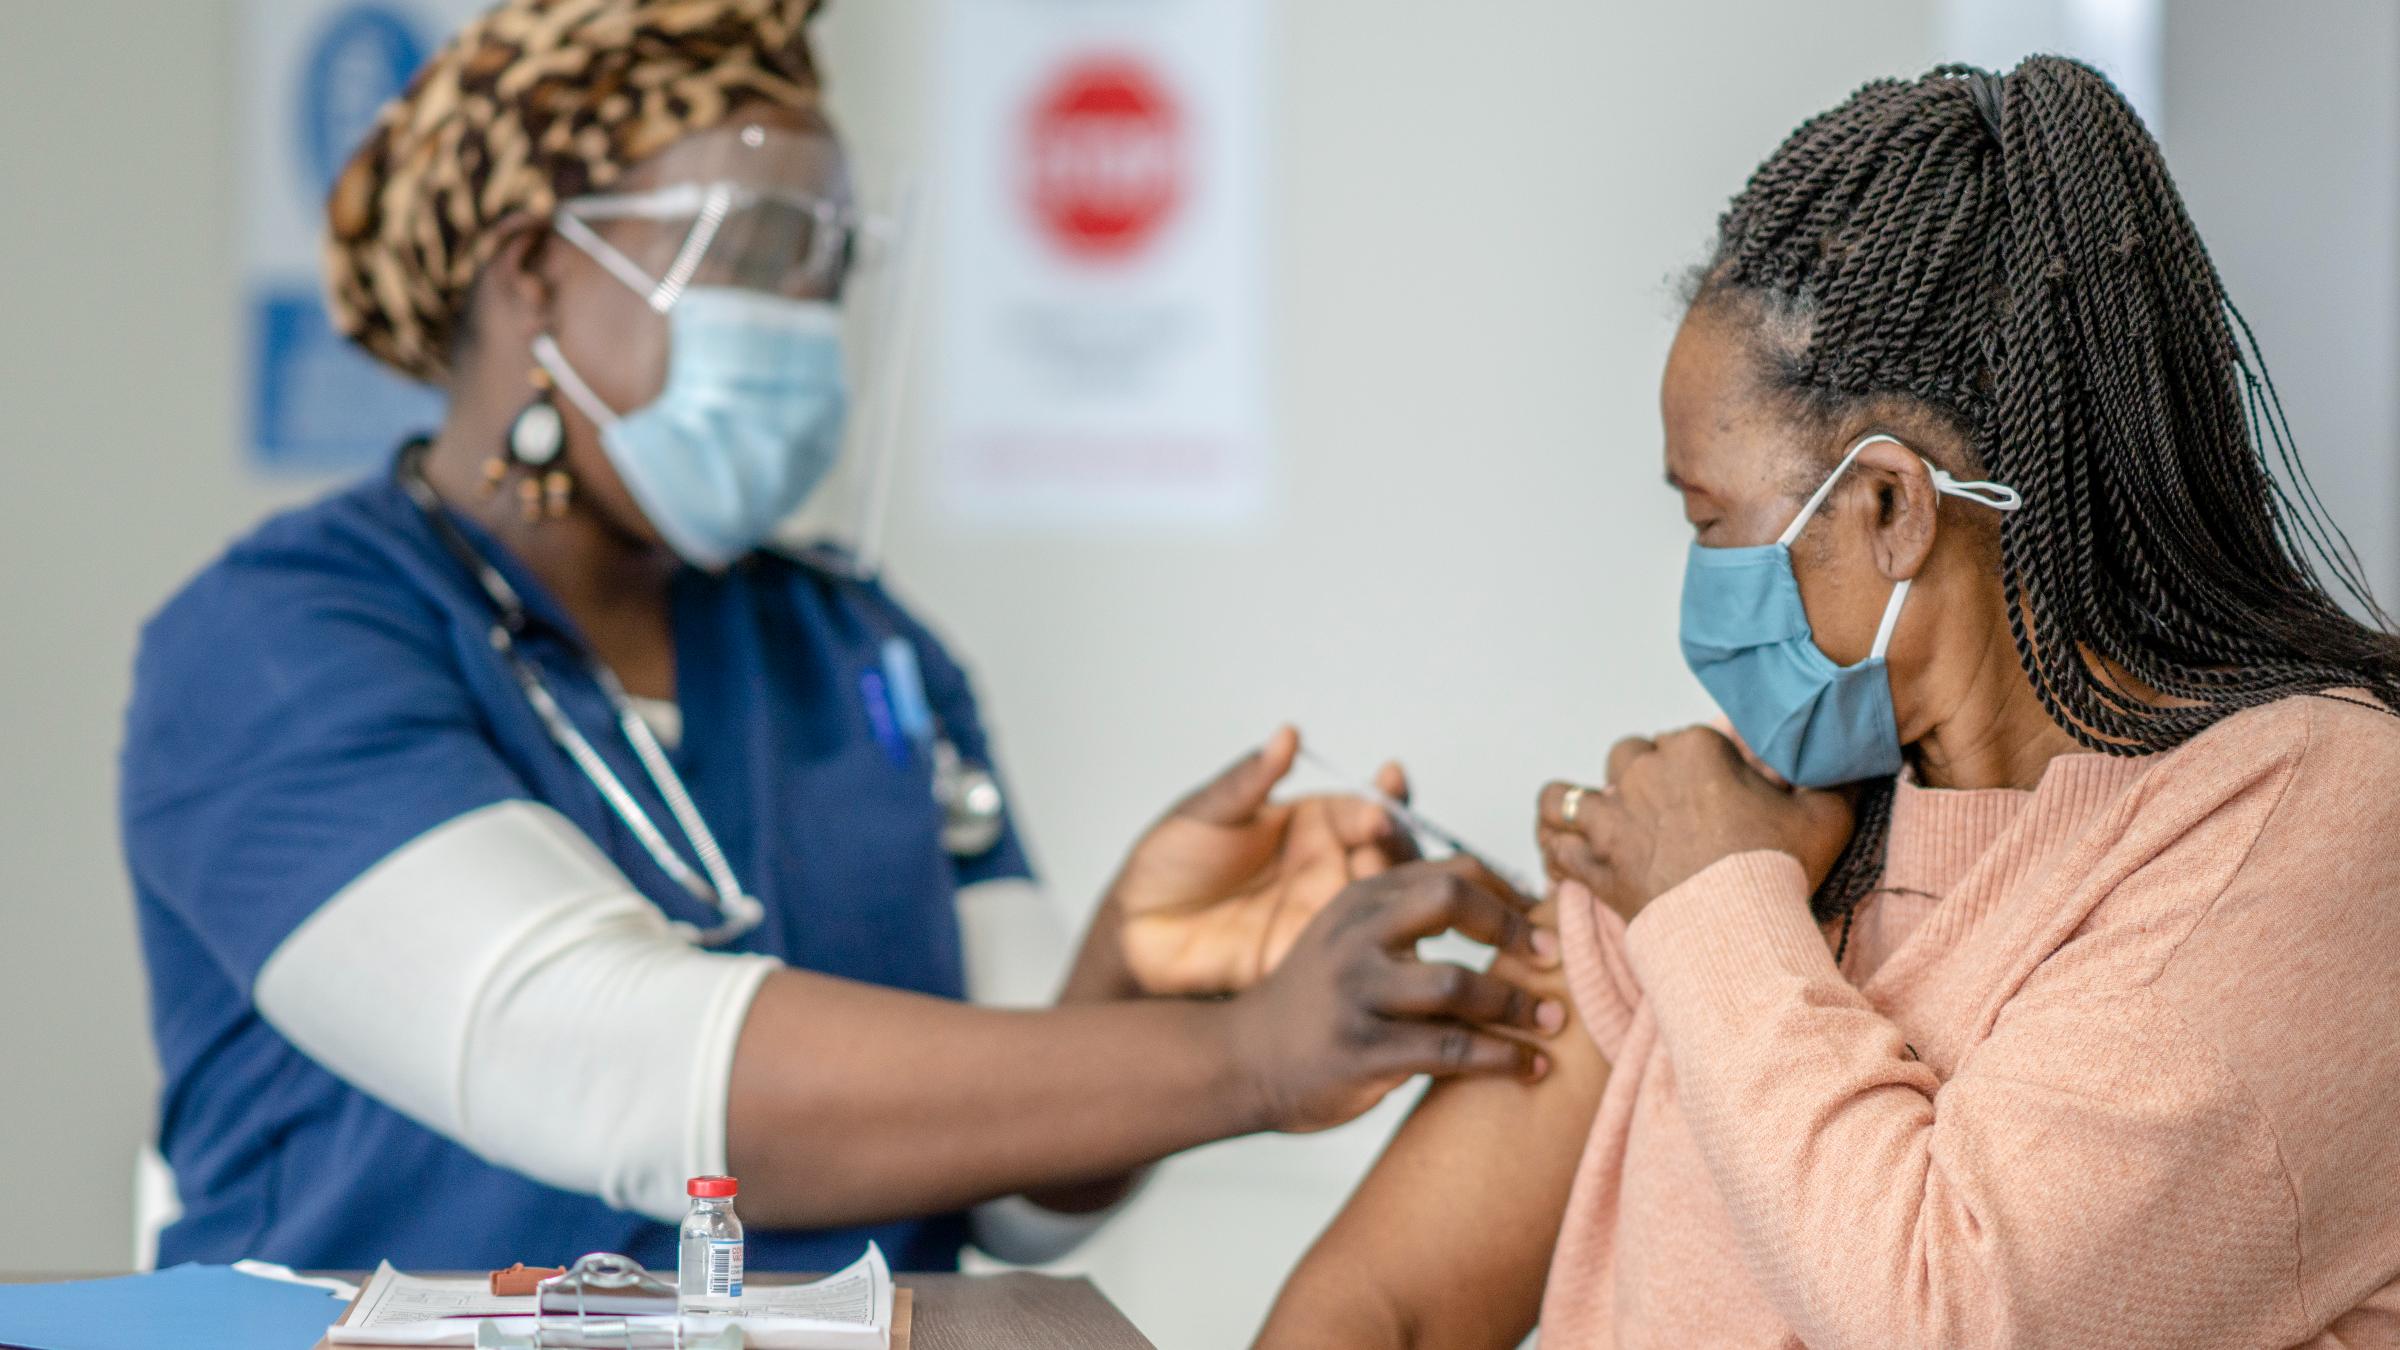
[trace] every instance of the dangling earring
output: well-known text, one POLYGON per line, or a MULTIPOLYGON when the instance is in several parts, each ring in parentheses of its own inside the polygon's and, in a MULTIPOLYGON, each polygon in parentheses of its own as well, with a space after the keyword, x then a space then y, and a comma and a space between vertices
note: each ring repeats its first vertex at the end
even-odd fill
POLYGON ((565 516, 568 511, 574 486, 574 478, 565 469, 554 469, 543 476, 543 505, 545 518, 556 519, 565 516))
POLYGON ((553 396, 554 386, 548 371, 537 364, 530 373, 535 396, 509 424, 505 452, 488 460, 484 470, 487 491, 496 491, 517 469, 528 471, 517 487, 520 511, 528 522, 560 518, 568 511, 574 486, 573 476, 562 466, 553 467, 563 449, 565 436, 563 420, 553 396))

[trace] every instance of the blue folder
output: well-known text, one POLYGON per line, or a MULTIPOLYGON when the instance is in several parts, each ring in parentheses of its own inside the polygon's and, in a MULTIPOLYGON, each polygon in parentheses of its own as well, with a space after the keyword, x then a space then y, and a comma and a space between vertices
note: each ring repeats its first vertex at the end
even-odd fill
POLYGON ((223 1266, 186 1264, 152 1274, 47 1284, 0 1285, 0 1346, 38 1350, 310 1350, 349 1304, 321 1289, 254 1277, 223 1266))

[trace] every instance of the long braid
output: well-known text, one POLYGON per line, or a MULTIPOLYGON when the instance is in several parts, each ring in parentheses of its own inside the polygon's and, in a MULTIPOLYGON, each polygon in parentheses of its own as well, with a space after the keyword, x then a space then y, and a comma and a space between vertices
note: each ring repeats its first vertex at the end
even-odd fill
MULTIPOLYGON (((1767 346, 1777 386, 1808 416, 1838 420, 1871 400, 1909 399, 1957 428, 1973 462, 1946 467, 2018 487, 2025 505, 2000 526, 2001 583, 2016 654, 2047 714, 2089 749, 2126 756, 2171 749, 2232 713, 2288 696, 2353 688, 2400 708, 2400 642, 2367 590, 2357 558, 2310 484, 2251 332, 2231 305, 2150 135, 2108 80, 2077 61, 2035 56, 2004 77, 1948 66, 1915 81, 1876 81, 1794 132, 1729 205, 1694 304, 1737 303, 1781 321, 1767 346)), ((1819 918, 1846 917, 1879 882, 1894 796, 1892 781, 1866 784, 1852 840, 1814 900, 1819 918)))

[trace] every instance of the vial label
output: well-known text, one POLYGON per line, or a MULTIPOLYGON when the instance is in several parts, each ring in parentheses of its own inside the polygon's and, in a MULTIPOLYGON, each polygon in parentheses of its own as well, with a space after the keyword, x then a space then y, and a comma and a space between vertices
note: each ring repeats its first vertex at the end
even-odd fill
POLYGON ((714 1298, 741 1298, 743 1291, 743 1241, 739 1239, 730 1240, 712 1239, 709 1244, 707 1271, 707 1296, 714 1298))

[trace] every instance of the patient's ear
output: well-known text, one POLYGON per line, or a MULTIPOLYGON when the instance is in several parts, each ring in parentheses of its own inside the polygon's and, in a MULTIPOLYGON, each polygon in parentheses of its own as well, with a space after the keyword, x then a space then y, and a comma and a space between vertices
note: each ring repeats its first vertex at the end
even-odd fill
POLYGON ((1861 449, 1849 472, 1872 492, 1871 529, 1875 564, 1884 577, 1894 582, 1916 578, 1930 556, 1938 532, 1940 495, 1935 489, 1929 464, 1913 450, 1889 439, 1873 441, 1861 449))

